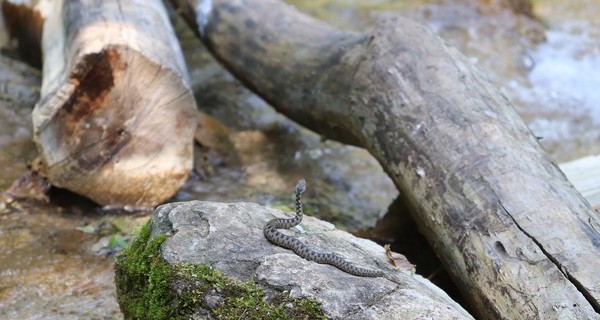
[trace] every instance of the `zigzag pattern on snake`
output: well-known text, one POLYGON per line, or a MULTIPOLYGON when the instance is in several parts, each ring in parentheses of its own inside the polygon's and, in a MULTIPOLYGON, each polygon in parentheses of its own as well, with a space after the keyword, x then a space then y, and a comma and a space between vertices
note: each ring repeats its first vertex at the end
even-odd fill
POLYGON ((303 218, 303 212, 301 200, 302 193, 306 190, 306 182, 302 178, 295 187, 296 203, 296 214, 293 218, 285 219, 272 219, 264 226, 263 231, 266 238, 271 242, 279 246, 292 250, 298 255, 304 259, 322 264, 328 264, 350 274, 363 277, 383 277, 391 281, 398 283, 397 281, 390 279, 388 275, 382 271, 372 270, 355 266, 341 257, 333 253, 324 253, 315 251, 306 246, 303 242, 293 237, 283 234, 276 229, 281 228, 291 228, 299 224, 303 218))

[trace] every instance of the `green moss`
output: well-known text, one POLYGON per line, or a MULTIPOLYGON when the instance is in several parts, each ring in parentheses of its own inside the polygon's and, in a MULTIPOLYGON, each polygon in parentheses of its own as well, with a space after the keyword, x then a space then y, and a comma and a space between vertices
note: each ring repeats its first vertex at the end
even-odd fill
POLYGON ((203 265, 178 265, 176 278, 193 280, 198 284, 186 292, 182 292, 180 298, 184 301, 183 306, 190 311, 199 306, 208 309, 206 302, 197 298, 213 293, 223 298, 213 311, 216 318, 221 319, 325 319, 322 313, 320 303, 310 299, 294 299, 286 293, 278 294, 267 302, 265 292, 256 286, 253 281, 241 283, 225 276, 217 270, 209 266, 203 265))
POLYGON ((218 319, 325 319, 322 313, 320 304, 313 299, 296 299, 283 292, 267 299, 266 293, 255 285, 252 281, 241 283, 227 277, 210 266, 181 264, 172 267, 163 261, 159 252, 161 245, 168 236, 160 235, 151 240, 148 224, 140 230, 138 238, 117 256, 115 265, 116 271, 117 293, 121 307, 126 319, 188 319, 194 311, 201 309, 210 310, 211 316, 218 319), (211 307, 207 302, 207 295, 214 298, 211 307))
POLYGON ((169 237, 165 235, 159 235, 149 241, 150 231, 147 223, 140 231, 138 237, 130 246, 119 253, 115 262, 117 290, 117 295, 119 299, 122 311, 127 319, 176 319, 176 310, 173 303, 175 297, 169 287, 173 274, 168 265, 159 256, 160 245, 169 237))

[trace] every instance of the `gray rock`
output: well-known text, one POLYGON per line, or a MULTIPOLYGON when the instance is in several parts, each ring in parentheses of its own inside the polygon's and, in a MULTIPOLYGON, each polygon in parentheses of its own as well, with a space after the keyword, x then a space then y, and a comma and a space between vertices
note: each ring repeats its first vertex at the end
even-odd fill
MULTIPOLYGON (((294 229, 282 231, 298 238, 312 248, 319 251, 334 252, 363 267, 388 270, 402 282, 401 286, 383 278, 367 278, 354 276, 343 272, 332 266, 319 264, 303 259, 291 251, 274 245, 267 241, 263 235, 262 228, 268 220, 277 217, 288 217, 292 215, 251 203, 236 203, 230 204, 194 201, 182 203, 173 203, 160 206, 154 213, 150 222, 151 238, 164 234, 171 236, 161 245, 161 256, 169 265, 187 264, 212 266, 226 276, 242 282, 250 280, 266 293, 266 300, 283 292, 288 292, 291 298, 309 298, 320 302, 322 312, 327 318, 342 319, 473 319, 470 315, 441 290, 420 276, 396 271, 386 261, 384 249, 373 242, 355 237, 348 233, 336 229, 332 224, 306 216, 301 224, 305 232, 301 233, 294 229)), ((224 291, 212 290, 198 300, 206 301, 199 310, 191 310, 186 314, 209 315, 222 303, 224 291)))

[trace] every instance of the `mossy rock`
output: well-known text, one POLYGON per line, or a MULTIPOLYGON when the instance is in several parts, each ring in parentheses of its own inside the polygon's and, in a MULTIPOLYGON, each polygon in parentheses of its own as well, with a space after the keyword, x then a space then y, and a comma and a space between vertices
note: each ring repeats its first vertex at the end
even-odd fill
POLYGON ((115 265, 118 302, 126 319, 191 319, 200 318, 239 319, 324 319, 319 303, 311 299, 295 299, 285 292, 274 295, 268 295, 251 281, 239 282, 225 276, 215 268, 205 265, 193 265, 184 263, 171 266, 161 258, 160 250, 161 244, 169 237, 163 234, 152 237, 147 223, 141 230, 137 239, 117 256, 115 265))
POLYGON ((282 230, 320 251, 332 250, 359 266, 391 272, 402 284, 382 278, 371 278, 354 276, 329 265, 320 264, 303 259, 291 251, 272 244, 263 236, 263 227, 268 220, 290 215, 280 211, 249 203, 227 203, 193 201, 162 205, 155 210, 150 221, 140 232, 136 240, 118 255, 116 261, 116 275, 117 297, 126 319, 354 319, 369 320, 421 319, 428 317, 439 319, 473 319, 467 313, 427 280, 409 273, 400 273, 389 265, 382 247, 370 241, 357 238, 346 232, 338 230, 331 224, 308 216, 302 220, 303 232, 282 230))

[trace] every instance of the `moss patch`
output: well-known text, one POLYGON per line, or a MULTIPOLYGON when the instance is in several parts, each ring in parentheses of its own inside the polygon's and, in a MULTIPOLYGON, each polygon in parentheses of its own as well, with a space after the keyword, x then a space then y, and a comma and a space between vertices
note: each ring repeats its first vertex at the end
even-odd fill
POLYGON ((320 304, 313 299, 294 299, 286 293, 280 293, 268 298, 264 291, 256 286, 252 281, 241 283, 227 277, 210 266, 182 264, 170 266, 160 258, 160 246, 167 239, 167 235, 161 235, 150 240, 150 231, 147 224, 140 230, 139 237, 117 256, 115 265, 118 300, 126 319, 187 319, 199 311, 218 319, 325 319, 322 313, 320 304))
POLYGON ((140 231, 137 239, 117 255, 115 263, 117 295, 121 310, 124 314, 126 319, 176 319, 176 309, 172 302, 176 299, 169 287, 173 274, 169 267, 162 259, 159 254, 160 246, 168 237, 164 235, 159 235, 149 241, 150 231, 147 223, 140 231))

